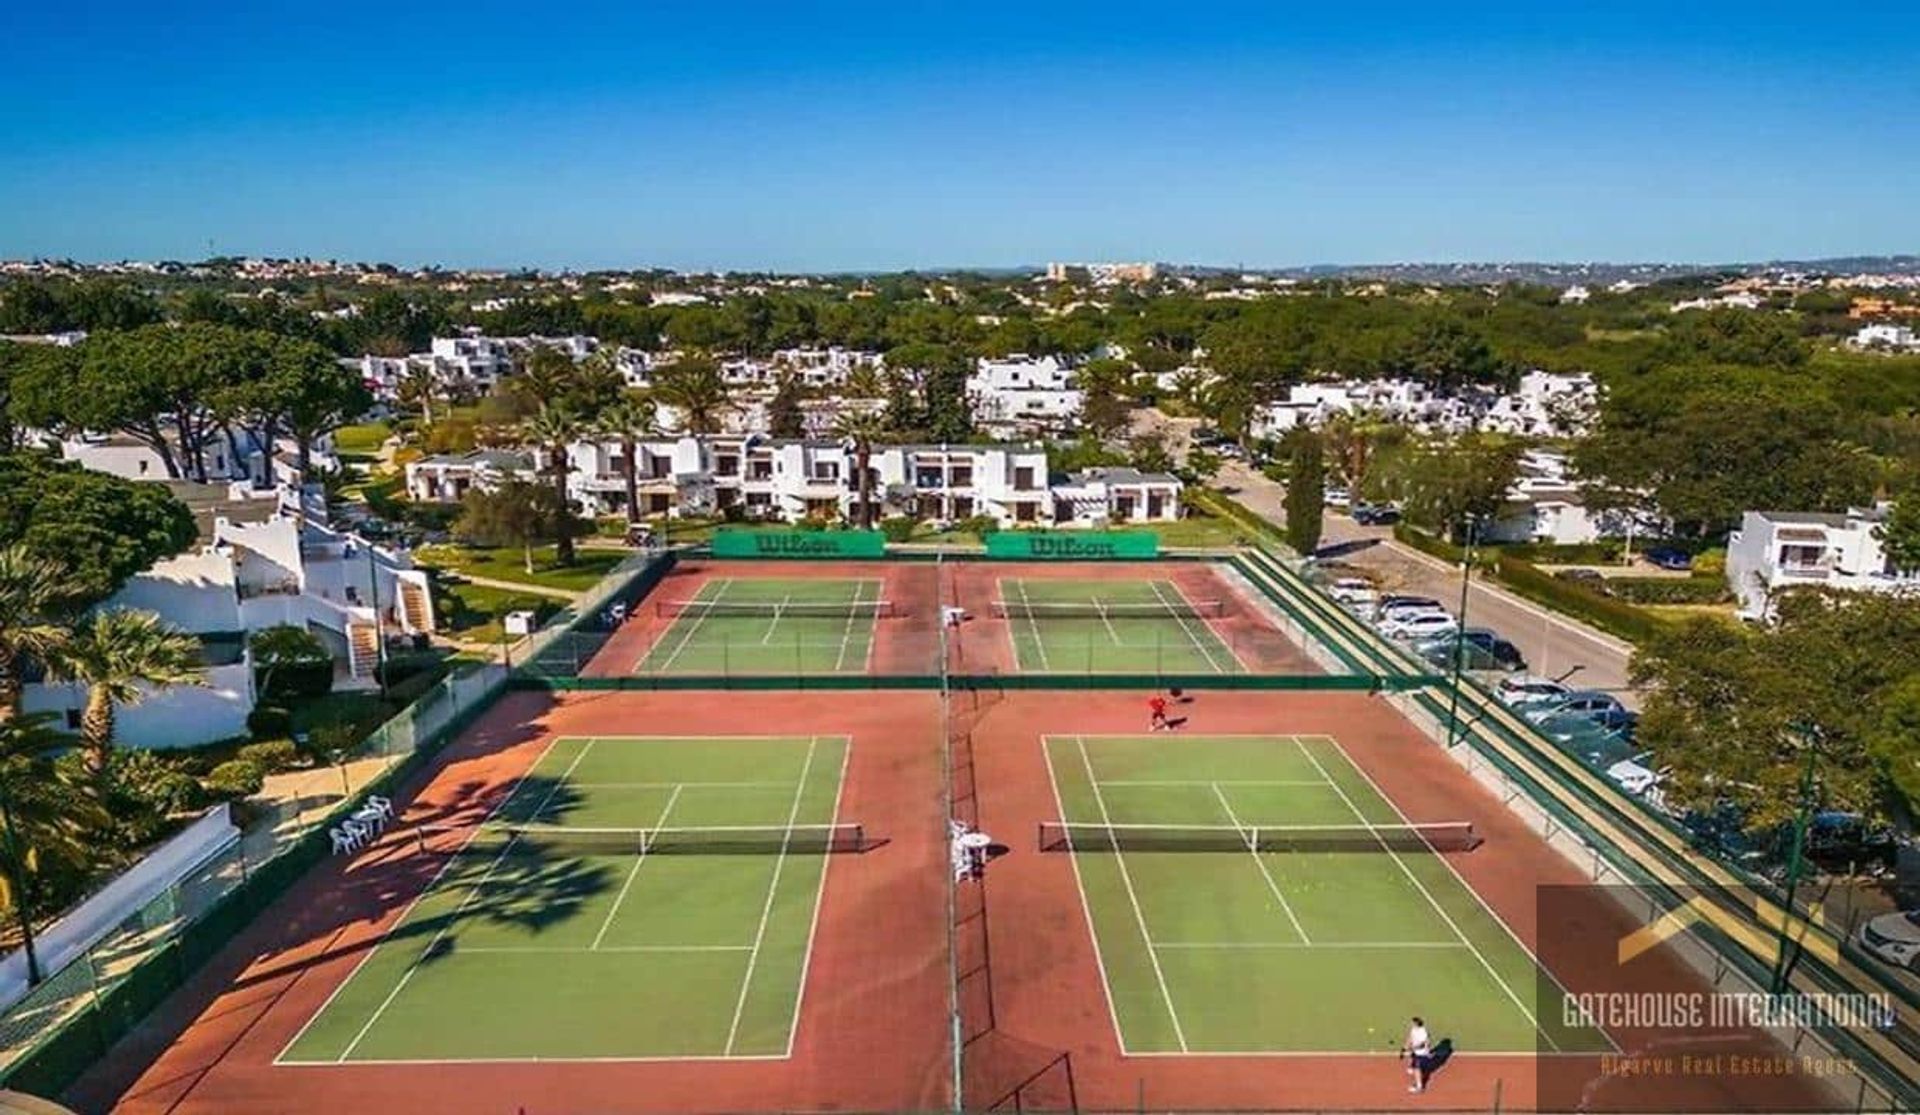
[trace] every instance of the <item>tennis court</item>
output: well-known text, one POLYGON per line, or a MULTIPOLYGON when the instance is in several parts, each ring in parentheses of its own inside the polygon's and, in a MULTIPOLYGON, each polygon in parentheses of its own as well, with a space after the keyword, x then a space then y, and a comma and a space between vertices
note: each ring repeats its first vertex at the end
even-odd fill
POLYGON ((1469 820, 1412 826, 1330 736, 1071 736, 1043 740, 1060 819, 1040 826, 1041 850, 1070 854, 1120 1045, 1127 1055, 1394 1053, 1410 1016, 1420 1014, 1461 1053, 1593 1052, 1612 1048, 1604 1033, 1562 1025, 1559 987, 1454 870, 1447 857, 1471 855, 1478 838, 1469 820))
POLYGON ((1173 581, 1158 579, 1090 580, 1001 577, 991 613, 1009 621, 1016 662, 1020 671, 1050 673, 1201 674, 1245 672, 1246 666, 1208 621, 1226 615, 1226 601, 1189 599, 1173 581))
POLYGON ((559 1060, 779 1058, 790 1055, 828 854, 867 846, 859 826, 835 823, 849 740, 839 736, 757 737, 559 737, 481 825, 415 834, 442 863, 439 874, 281 1053, 278 1064, 559 1060))
POLYGON ((720 578, 704 582, 690 599, 647 601, 642 605, 669 622, 636 667, 637 673, 702 675, 863 673, 868 669, 876 620, 893 616, 893 603, 883 599, 881 579, 720 578))

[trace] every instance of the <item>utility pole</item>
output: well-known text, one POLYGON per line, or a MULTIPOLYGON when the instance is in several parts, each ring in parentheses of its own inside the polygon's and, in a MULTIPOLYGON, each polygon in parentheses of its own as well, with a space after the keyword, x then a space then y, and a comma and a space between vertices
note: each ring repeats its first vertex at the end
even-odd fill
MULTIPOLYGON (((1818 748, 1817 733, 1800 727, 1799 732, 1806 743, 1806 757, 1799 788, 1800 800, 1794 826, 1787 878, 1785 907, 1781 921, 1778 946, 1770 982, 1770 992, 1777 995, 1784 993, 1792 965, 1789 961, 1790 929, 1796 914, 1796 892, 1804 864, 1804 845, 1814 806, 1814 785, 1818 748)), ((1804 934, 1808 919, 1803 919, 1801 928, 1804 934)), ((1796 961, 1800 949, 1792 947, 1796 961)))
POLYGON ((1465 637, 1472 569, 1478 530, 1478 517, 1470 514, 1467 520, 1467 534, 1462 567, 1461 589, 1453 651, 1449 693, 1447 745, 1449 749, 1457 743, 1459 695, 1467 643, 1465 637))

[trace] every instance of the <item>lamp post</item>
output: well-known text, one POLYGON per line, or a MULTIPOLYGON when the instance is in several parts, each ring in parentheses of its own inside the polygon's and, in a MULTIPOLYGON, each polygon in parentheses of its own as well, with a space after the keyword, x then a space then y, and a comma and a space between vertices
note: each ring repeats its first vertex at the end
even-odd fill
POLYGON ((380 610, 380 601, 378 589, 378 572, 372 542, 363 540, 366 552, 370 595, 374 620, 376 644, 376 677, 382 701, 388 698, 388 685, 385 673, 385 637, 384 626, 380 610))
POLYGON ((1478 517, 1470 514, 1467 519, 1467 532, 1462 569, 1461 588, 1453 650, 1449 691, 1447 745, 1449 749, 1457 743, 1459 694, 1467 643, 1465 637, 1472 569, 1478 530, 1478 517))

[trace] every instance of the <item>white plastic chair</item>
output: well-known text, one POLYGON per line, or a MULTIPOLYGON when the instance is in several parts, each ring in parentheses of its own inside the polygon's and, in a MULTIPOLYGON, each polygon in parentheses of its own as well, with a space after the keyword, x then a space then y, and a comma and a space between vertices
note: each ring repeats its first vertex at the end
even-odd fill
POLYGON ((366 801, 367 805, 379 810, 386 819, 391 820, 395 815, 395 809, 391 799, 378 795, 369 795, 366 801))
POLYGON ((355 812, 351 817, 352 821, 365 827, 368 831, 369 836, 379 833, 383 830, 387 819, 387 814, 375 806, 368 804, 355 812))
POLYGON ((358 850, 360 843, 358 836, 339 827, 328 830, 332 843, 333 854, 349 854, 358 850))
POLYGON ((342 822, 341 827, 354 836, 361 847, 371 843, 376 831, 372 826, 357 820, 350 818, 342 822))

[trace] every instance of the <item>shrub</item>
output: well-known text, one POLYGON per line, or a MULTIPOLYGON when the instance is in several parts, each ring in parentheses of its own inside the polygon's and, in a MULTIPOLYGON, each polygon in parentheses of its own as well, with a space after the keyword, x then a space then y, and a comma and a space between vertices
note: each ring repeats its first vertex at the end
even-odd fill
POLYGON ((1715 548, 1702 551, 1695 555, 1690 570, 1696 578, 1713 578, 1724 582, 1726 571, 1726 550, 1722 548, 1715 548))
POLYGON ((999 522, 991 516, 985 515, 976 515, 960 521, 956 523, 954 529, 959 532, 970 533, 983 537, 989 534, 996 533, 999 529, 999 522))
POLYGON ((1623 541, 1609 539, 1590 543, 1573 544, 1531 543, 1501 545, 1501 552, 1533 562, 1547 564, 1586 565, 1618 564, 1622 555, 1623 541))
POLYGON ((1715 577, 1695 577, 1684 578, 1616 578, 1609 581, 1609 586, 1619 598, 1638 604, 1717 604, 1729 601, 1733 595, 1723 578, 1715 577))
POLYGON ((258 762, 238 758, 219 764, 204 778, 203 783, 207 791, 220 798, 243 798, 259 792, 263 785, 266 771, 258 762))
POLYGON ((904 543, 910 540, 918 525, 917 521, 909 516, 897 516, 881 520, 880 529, 888 541, 894 543, 904 543))
POLYGON ((275 773, 292 768, 301 762, 301 755, 295 744, 289 739, 276 739, 268 741, 249 744, 240 748, 236 753, 235 760, 256 763, 267 773, 275 773))
POLYGON ((288 708, 272 705, 259 705, 247 716, 247 727, 252 738, 258 740, 282 739, 292 734, 292 717, 288 708))

